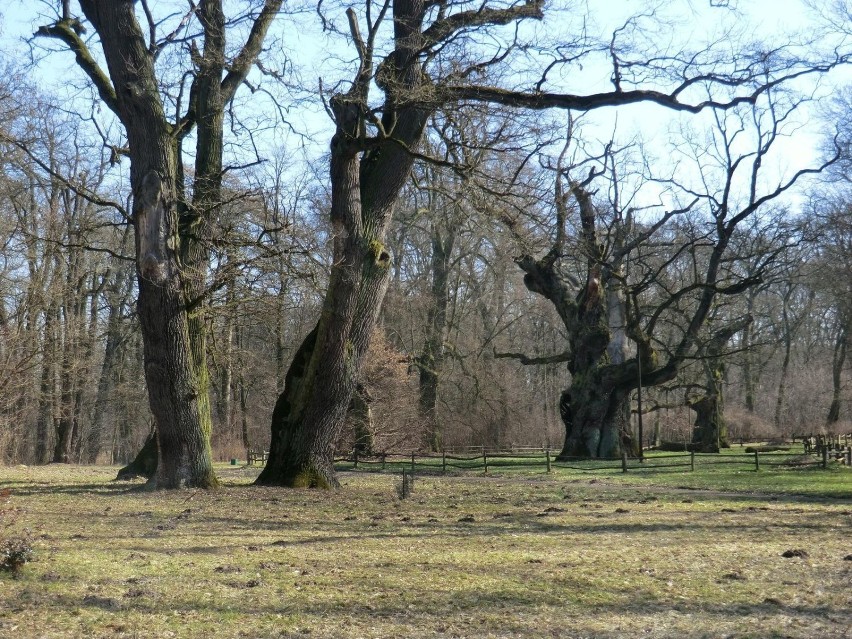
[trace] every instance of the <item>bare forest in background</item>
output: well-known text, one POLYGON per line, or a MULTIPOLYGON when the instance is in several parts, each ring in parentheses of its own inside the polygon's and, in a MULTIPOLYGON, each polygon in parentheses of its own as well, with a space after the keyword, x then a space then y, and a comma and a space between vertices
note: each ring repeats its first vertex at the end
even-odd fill
MULTIPOLYGON (((804 434, 852 432, 848 349, 852 320, 852 214, 849 206, 847 127, 840 115, 831 123, 841 131, 809 171, 820 176, 809 181, 783 177, 778 187, 720 206, 719 193, 765 182, 754 159, 772 154, 806 100, 767 91, 751 102, 702 121, 707 129, 678 131, 680 175, 636 137, 599 141, 600 133, 579 114, 512 110, 513 105, 465 101, 431 113, 384 242, 392 261, 388 289, 335 451, 374 454, 463 448, 562 447, 566 438, 563 394, 581 380, 565 366, 579 344, 553 295, 536 278, 549 276, 580 310, 610 294, 609 318, 619 304, 635 332, 625 336, 621 354, 608 361, 637 356, 636 342, 679 362, 667 379, 651 380, 642 390, 644 445, 696 443, 696 420, 725 421, 724 443, 776 440, 804 434), (677 351, 701 302, 695 291, 716 290, 688 353, 677 351), (743 148, 736 131, 758 130, 756 148, 743 148), (747 164, 753 173, 734 180, 731 176, 747 164), (702 275, 719 256, 712 282, 702 275)), ((0 462, 8 464, 83 463, 128 464, 153 432, 137 306, 138 286, 127 159, 115 122, 104 121, 93 106, 69 109, 60 96, 42 90, 23 67, 7 62, 0 75, 0 462)), ((213 425, 211 439, 214 460, 245 459, 248 449, 269 449, 274 400, 284 389, 290 364, 320 316, 334 258, 331 246, 339 234, 329 219, 332 188, 321 162, 254 140, 295 125, 255 113, 246 117, 226 115, 232 165, 222 171, 221 196, 206 224, 202 316, 213 425)), ((265 78, 306 100, 281 73, 259 64, 265 78)), ((636 438, 638 393, 626 391, 627 419, 636 438)), ((179 91, 164 83, 164 101, 179 91)), ((841 98, 832 107, 848 116, 841 98)))

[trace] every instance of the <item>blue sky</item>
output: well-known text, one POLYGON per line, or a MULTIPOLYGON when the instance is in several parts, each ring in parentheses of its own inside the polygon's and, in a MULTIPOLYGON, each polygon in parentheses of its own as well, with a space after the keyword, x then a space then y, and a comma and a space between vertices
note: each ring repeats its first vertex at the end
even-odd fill
MULTIPOLYGON (((818 13, 798 0, 730 0, 728 8, 713 7, 710 0, 683 0, 679 2, 658 2, 658 10, 673 27, 647 35, 650 43, 698 42, 709 37, 719 37, 727 28, 742 29, 744 38, 765 38, 771 43, 786 41, 792 32, 814 33, 819 23, 818 13)), ((658 107, 641 105, 625 109, 607 109, 590 117, 586 131, 589 136, 605 142, 614 131, 624 138, 638 135, 660 155, 666 155, 672 128, 684 122, 699 129, 706 117, 678 116, 658 107)), ((310 10, 299 17, 300 26, 297 30, 285 19, 280 28, 291 29, 284 42, 297 42, 292 51, 305 61, 301 76, 307 85, 314 85, 320 73, 326 74, 326 87, 334 83, 333 74, 342 72, 344 78, 352 75, 346 68, 354 53, 340 41, 339 49, 327 50, 330 40, 319 33, 316 14, 310 10), (333 71, 325 71, 327 63, 333 60, 333 71)), ((624 22, 627 16, 648 11, 651 4, 646 0, 589 0, 571 3, 575 11, 553 11, 546 18, 544 24, 531 27, 545 36, 555 37, 573 28, 562 22, 584 14, 582 7, 588 7, 590 32, 606 35, 624 22)), ((27 49, 22 40, 31 35, 41 3, 17 1, 10 2, 3 10, 2 44, 8 50, 14 47, 25 61, 27 49)), ((813 162, 821 126, 815 118, 805 117, 801 131, 784 143, 785 151, 777 171, 794 170, 801 164, 813 162)), ((331 127, 320 103, 315 100, 304 108, 292 110, 290 114, 295 125, 312 131, 314 140, 308 153, 314 156, 326 150, 331 127)), ((611 89, 606 59, 601 58, 596 62, 586 63, 581 70, 573 69, 561 79, 564 91, 587 92, 611 89)), ((68 78, 77 74, 71 54, 54 55, 37 67, 36 73, 45 88, 62 93, 68 78)), ((822 92, 830 93, 834 83, 844 83, 849 73, 837 73, 823 81, 822 92)), ((343 21, 343 10, 326 5, 330 13, 343 21)), ((172 6, 168 0, 154 0, 153 6, 172 6)), ((275 142, 287 144, 282 136, 275 142)))

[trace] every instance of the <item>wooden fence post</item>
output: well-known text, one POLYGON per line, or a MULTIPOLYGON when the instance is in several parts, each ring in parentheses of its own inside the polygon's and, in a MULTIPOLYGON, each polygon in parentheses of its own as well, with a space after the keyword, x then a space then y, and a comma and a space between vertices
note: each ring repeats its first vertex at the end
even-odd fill
POLYGON ((694 451, 690 451, 690 470, 694 472, 695 468, 695 453, 694 451))
POLYGON ((824 445, 822 451, 822 465, 823 469, 827 469, 828 465, 828 445, 824 445))
POLYGON ((445 450, 442 450, 442 472, 445 473, 447 472, 447 465, 446 454, 445 450))
POLYGON ((413 451, 411 454, 411 470, 413 471, 415 468, 415 454, 413 451))
POLYGON ((483 450, 483 454, 482 454, 484 462, 484 473, 487 474, 488 472, 488 464, 487 455, 484 450, 484 447, 483 450))
POLYGON ((755 449, 754 454, 755 466, 755 470, 758 471, 760 470, 759 457, 759 451, 755 449))
POLYGON ((622 470, 623 474, 628 472, 627 459, 627 453, 625 448, 622 448, 622 470))
POLYGON ((550 473, 552 469, 551 466, 551 462, 550 451, 548 447, 546 450, 546 462, 547 472, 550 473))
POLYGON ((846 452, 846 466, 852 468, 852 447, 847 447, 846 452))

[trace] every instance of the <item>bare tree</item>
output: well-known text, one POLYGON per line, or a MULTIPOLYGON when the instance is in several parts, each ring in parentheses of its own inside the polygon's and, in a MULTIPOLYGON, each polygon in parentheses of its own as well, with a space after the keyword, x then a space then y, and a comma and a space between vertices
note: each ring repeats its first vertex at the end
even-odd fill
POLYGON ((128 140, 125 151, 131 160, 130 183, 133 194, 132 221, 134 225, 139 296, 138 309, 145 349, 145 376, 159 443, 159 463, 150 485, 160 488, 217 486, 210 455, 211 413, 204 316, 210 218, 222 201, 224 112, 260 54, 268 30, 282 4, 281 0, 267 0, 237 19, 250 21, 251 29, 234 55, 226 40, 230 24, 219 0, 203 0, 178 17, 171 33, 159 33, 162 22, 154 18, 148 2, 80 0, 78 7, 96 33, 107 67, 102 69, 84 37, 86 26, 71 10, 71 1, 62 0, 55 21, 38 29, 37 35, 59 40, 74 56, 104 104, 121 121, 128 140), (167 50, 173 57, 178 51, 191 59, 172 94, 161 84, 157 58, 167 50), (191 194, 186 193, 183 148, 190 132, 195 132, 195 161, 191 194), (165 111, 169 105, 175 109, 171 117, 165 111))
MULTIPOLYGON (((367 0, 363 15, 366 31, 355 8, 346 9, 350 38, 358 54, 358 68, 347 88, 335 92, 328 104, 336 128, 330 150, 331 218, 335 238, 333 266, 321 318, 297 352, 272 415, 270 459, 257 482, 293 486, 334 487, 333 450, 390 277, 392 259, 384 241, 394 206, 411 168, 429 116, 437 110, 467 101, 538 110, 553 108, 581 111, 646 102, 687 113, 749 105, 786 80, 829 69, 843 60, 835 56, 822 65, 796 59, 782 51, 738 52, 727 68, 721 51, 663 53, 641 60, 620 39, 626 31, 616 31, 609 46, 612 89, 584 96, 545 90, 549 71, 576 63, 602 49, 581 36, 559 49, 553 64, 524 89, 488 84, 490 68, 510 61, 525 48, 516 36, 501 41, 501 27, 544 17, 544 3, 537 1, 503 4, 448 3, 419 0, 388 0, 377 4, 367 0), (380 48, 378 40, 391 17, 393 32, 388 44, 380 48), (382 93, 378 102, 370 99, 375 87, 382 93), (688 100, 703 88, 704 99, 688 100), (664 88, 649 88, 646 83, 655 80, 664 88), (381 60, 375 59, 381 50, 391 51, 381 60)), ((711 265, 708 286, 713 287, 718 264, 733 226, 749 213, 738 214, 726 222, 728 201, 718 219, 721 246, 711 265)), ((637 376, 635 362, 625 368, 616 385, 624 392, 637 376)), ((698 326, 690 328, 682 349, 685 353, 693 343, 698 326)), ((588 438, 573 433, 569 449, 588 438)), ((639 341, 650 358, 650 344, 640 336, 639 341)), ((701 307, 709 307, 712 295, 708 294, 701 307)), ((674 374, 674 368, 655 375, 674 374)))

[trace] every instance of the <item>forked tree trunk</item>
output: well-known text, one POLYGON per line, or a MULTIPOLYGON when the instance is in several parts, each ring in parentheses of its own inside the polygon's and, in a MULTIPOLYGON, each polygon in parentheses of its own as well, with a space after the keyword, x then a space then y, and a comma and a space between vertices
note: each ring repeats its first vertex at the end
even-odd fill
MULTIPOLYGON (((261 51, 268 29, 281 7, 282 0, 265 0, 250 24, 243 46, 232 57, 226 43, 226 21, 220 0, 200 0, 192 11, 202 26, 202 52, 193 44, 191 56, 194 73, 186 94, 186 108, 172 123, 166 117, 155 65, 159 48, 156 42, 148 42, 138 20, 136 3, 129 0, 78 0, 81 9, 97 33, 108 71, 102 69, 83 38, 84 26, 70 13, 70 3, 62 2, 62 17, 52 24, 40 28, 36 35, 56 38, 76 54, 76 62, 86 74, 106 107, 116 114, 126 130, 129 153, 139 290, 138 311, 144 345, 145 376, 159 440, 159 466, 149 485, 155 488, 216 487, 210 451, 211 411, 209 393, 210 381, 206 358, 205 294, 207 219, 221 203, 222 158, 224 110, 246 78, 261 51), (183 139, 197 128, 192 206, 185 199, 182 154, 183 139)), ((151 38, 157 32, 150 12, 146 12, 151 21, 151 38)))
POLYGON ((424 2, 393 2, 396 48, 384 62, 387 97, 382 119, 385 131, 392 132, 393 139, 375 140, 365 149, 366 111, 373 73, 372 52, 360 38, 355 12, 348 11, 351 31, 361 45, 361 64, 355 82, 346 94, 336 94, 330 102, 337 124, 330 151, 331 219, 334 236, 333 263, 319 323, 301 345, 291 365, 273 413, 269 459, 257 482, 294 487, 338 487, 333 465, 334 443, 338 439, 391 275, 391 255, 383 244, 393 209, 413 165, 411 150, 419 144, 430 111, 409 101, 401 106, 393 95, 409 95, 422 82, 422 69, 418 58, 424 41, 420 33, 428 6, 424 2))
POLYGON ((129 150, 139 294, 138 313, 144 345, 145 375, 151 408, 158 426, 160 461, 149 486, 158 488, 209 487, 217 485, 209 448, 210 422, 206 380, 194 364, 184 276, 178 252, 180 248, 179 209, 181 202, 182 183, 179 155, 180 139, 166 118, 158 87, 153 55, 137 20, 134 3, 99 0, 81 0, 79 5, 98 34, 108 69, 108 75, 101 70, 89 52, 69 16, 39 30, 39 34, 59 39, 77 53, 77 61, 92 80, 106 106, 119 117, 126 130, 129 150))
POLYGON ((541 294, 553 303, 566 328, 569 344, 568 367, 572 381, 560 398, 560 411, 566 430, 564 445, 559 457, 563 459, 573 457, 618 457, 625 445, 632 455, 636 450, 630 420, 630 386, 625 380, 636 378, 638 372, 636 359, 627 360, 627 318, 626 303, 620 280, 620 262, 604 264, 599 248, 596 226, 597 211, 591 201, 591 195, 580 185, 572 185, 572 192, 579 205, 583 234, 583 243, 587 264, 586 281, 581 286, 565 277, 557 265, 564 241, 564 228, 567 212, 561 179, 557 182, 558 230, 557 241, 550 253, 540 260, 524 257, 517 262, 526 273, 524 282, 531 291, 541 294))

